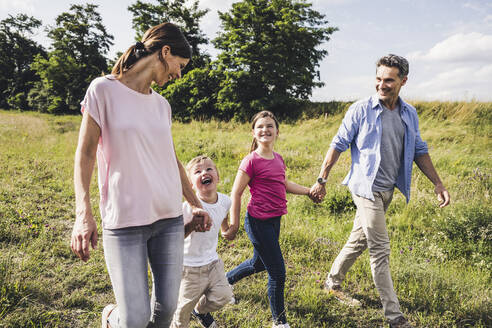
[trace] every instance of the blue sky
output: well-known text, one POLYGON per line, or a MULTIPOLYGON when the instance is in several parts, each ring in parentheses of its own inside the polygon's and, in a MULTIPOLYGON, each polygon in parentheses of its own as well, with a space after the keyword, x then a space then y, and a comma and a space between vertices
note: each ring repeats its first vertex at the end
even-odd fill
MULTIPOLYGON (((492 0, 396 0, 392 1, 372 0, 312 0, 313 8, 326 15, 330 25, 340 29, 332 35, 332 40, 321 46, 330 53, 320 64, 320 77, 326 86, 313 90, 312 101, 353 100, 374 94, 375 61, 384 54, 393 53, 407 57, 410 63, 410 71, 408 83, 402 88, 401 95, 408 100, 468 100, 492 101, 492 0)), ((42 20, 44 25, 54 24, 55 16, 68 9, 70 4, 91 2, 98 5, 106 28, 115 38, 111 54, 124 50, 133 42, 134 33, 131 27, 131 16, 126 8, 136 0, 94 0, 90 1, 34 0, 0 0, 0 19, 6 18, 8 14, 26 13, 42 20)), ((200 0, 200 7, 211 9, 201 22, 201 29, 212 39, 220 28, 217 10, 228 11, 234 0, 200 0)), ((41 29, 35 39, 47 46, 48 40, 41 29)), ((217 53, 211 46, 206 50, 213 55, 217 53)))

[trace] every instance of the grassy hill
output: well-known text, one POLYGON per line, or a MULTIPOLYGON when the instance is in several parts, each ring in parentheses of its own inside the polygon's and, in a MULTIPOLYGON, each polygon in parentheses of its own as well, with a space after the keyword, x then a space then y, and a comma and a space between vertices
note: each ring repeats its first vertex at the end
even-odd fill
MULTIPOLYGON (((397 191, 388 212, 388 229, 391 241, 391 271, 402 309, 418 327, 492 327, 492 200, 492 103, 414 103, 419 112, 422 136, 428 143, 432 159, 452 197, 452 204, 443 210, 438 208, 431 184, 418 169, 414 170, 411 202, 406 206, 403 196, 397 191)), ((101 242, 88 263, 83 263, 70 252, 69 238, 74 217, 73 160, 80 120, 79 116, 56 116, 0 111, 0 327, 100 327, 100 313, 105 304, 114 302, 111 286, 105 267, 101 242)), ((288 195, 289 213, 283 219, 280 240, 287 268, 286 295, 287 316, 291 327, 386 327, 378 296, 373 284, 367 251, 350 270, 344 287, 363 302, 360 308, 347 307, 322 291, 322 284, 335 257, 345 242, 352 227, 354 207, 347 189, 340 184, 350 165, 350 154, 345 152, 329 177, 327 197, 322 204, 315 205, 306 197, 288 195)), ((215 160, 221 175, 220 191, 229 194, 240 160, 247 154, 251 140, 249 124, 214 122, 194 122, 187 124, 174 123, 173 132, 178 156, 184 162, 199 154, 207 154, 215 160)), ((285 158, 289 180, 309 186, 315 181, 323 158, 343 116, 342 109, 331 115, 306 116, 300 121, 281 125, 276 150, 285 158)), ((238 304, 228 306, 216 314, 220 327, 272 327, 266 291, 267 274, 263 273, 239 282, 234 288, 238 304)), ((228 270, 252 254, 252 248, 242 226, 235 242, 219 241, 219 252, 228 270)), ((92 182, 92 201, 95 213, 99 213, 97 185, 95 176, 92 182)), ((250 193, 245 192, 243 211, 250 193)))

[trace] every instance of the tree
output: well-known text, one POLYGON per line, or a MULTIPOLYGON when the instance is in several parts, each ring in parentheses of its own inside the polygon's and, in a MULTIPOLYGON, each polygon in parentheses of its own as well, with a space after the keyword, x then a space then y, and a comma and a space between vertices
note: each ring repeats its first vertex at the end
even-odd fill
POLYGON ((192 68, 205 66, 209 60, 209 56, 201 51, 199 46, 208 44, 208 40, 199 27, 199 23, 201 19, 209 10, 200 10, 198 7, 198 0, 194 0, 189 7, 185 7, 185 1, 181 0, 157 0, 157 4, 153 4, 145 2, 139 0, 134 4, 127 8, 133 15, 132 23, 133 27, 136 31, 136 41, 140 40, 147 29, 153 26, 166 22, 171 22, 179 26, 192 48, 193 52, 193 57, 190 65, 187 66, 183 73, 189 72, 192 68))
POLYGON ((29 104, 39 111, 45 111, 53 113, 60 113, 77 112, 80 108, 80 103, 91 80, 105 72, 107 68, 107 60, 105 56, 112 44, 113 36, 107 33, 100 15, 96 10, 98 6, 91 4, 84 5, 72 5, 69 12, 62 13, 56 19, 56 25, 48 30, 48 37, 52 39, 52 49, 47 58, 37 56, 32 66, 40 78, 40 80, 31 91, 29 95, 29 104))
POLYGON ((232 4, 231 12, 219 13, 223 30, 212 43, 222 51, 218 57, 218 67, 225 72, 226 80, 222 83, 223 87, 218 94, 218 106, 221 112, 233 113, 239 119, 248 119, 256 111, 268 108, 280 114, 288 114, 299 100, 305 100, 310 96, 313 88, 322 86, 318 69, 320 60, 327 55, 327 50, 317 49, 324 41, 328 41, 337 28, 324 26, 328 23, 323 15, 311 8, 312 5, 304 0, 246 0, 232 4))
POLYGON ((45 49, 30 38, 34 30, 41 26, 41 21, 33 17, 28 16, 24 14, 20 14, 15 17, 11 15, 6 19, 0 21, 0 107, 5 108, 12 108, 24 110, 28 108, 27 100, 27 96, 33 82, 39 79, 31 69, 31 65, 36 55, 46 56, 45 49))

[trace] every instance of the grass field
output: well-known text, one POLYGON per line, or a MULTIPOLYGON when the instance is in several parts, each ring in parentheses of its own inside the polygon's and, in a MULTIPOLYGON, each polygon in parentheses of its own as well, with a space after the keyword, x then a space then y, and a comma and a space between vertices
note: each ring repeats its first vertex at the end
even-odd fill
MULTIPOLYGON (((435 103, 415 103, 419 112, 422 135, 427 142, 435 165, 452 197, 452 205, 443 209, 438 208, 431 184, 416 167, 413 176, 411 201, 407 206, 401 193, 396 192, 387 216, 391 245, 391 271, 402 310, 417 327, 492 327, 492 200, 492 103, 435 103)), ((69 239, 74 218, 73 161, 80 121, 80 116, 56 116, 0 111, 0 327, 100 327, 100 313, 105 304, 115 301, 104 262, 101 242, 88 263, 81 262, 70 252, 69 239)), ((368 253, 364 253, 349 272, 344 287, 363 302, 360 308, 347 307, 322 290, 322 284, 334 259, 346 240, 351 229, 354 207, 347 189, 340 184, 350 165, 350 155, 347 151, 340 159, 329 178, 327 196, 323 204, 315 205, 306 197, 288 195, 289 214, 283 218, 280 240, 287 268, 286 297, 287 316, 291 327, 386 327, 379 298, 371 278, 368 253)), ((215 122, 194 122, 187 124, 174 123, 173 132, 178 156, 184 162, 199 154, 207 154, 215 160, 221 174, 220 191, 229 194, 240 159, 247 154, 251 140, 249 124, 215 122)), ((281 125, 276 150, 285 158, 289 180, 309 186, 314 182, 326 151, 343 115, 343 113, 281 125)), ((272 327, 266 291, 267 274, 262 273, 235 284, 235 294, 240 303, 226 307, 215 315, 220 327, 272 327)), ((234 242, 219 241, 219 252, 228 270, 253 254, 252 248, 242 226, 234 242)), ((92 184, 92 202, 95 214, 99 212, 97 184, 94 176, 92 184)), ((243 212, 249 193, 245 192, 243 212)))

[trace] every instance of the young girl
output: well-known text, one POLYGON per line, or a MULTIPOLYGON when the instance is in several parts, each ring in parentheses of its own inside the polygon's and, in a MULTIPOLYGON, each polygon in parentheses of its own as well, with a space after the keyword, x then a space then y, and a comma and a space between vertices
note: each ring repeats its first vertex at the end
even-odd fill
POLYGON ((253 142, 250 153, 242 161, 235 179, 231 195, 231 229, 223 235, 228 239, 233 239, 239 226, 239 219, 241 204, 241 196, 246 186, 250 187, 251 197, 245 217, 245 229, 254 248, 253 257, 245 261, 226 274, 228 281, 231 286, 243 278, 264 270, 268 271, 268 296, 273 319, 273 328, 289 328, 285 314, 284 301, 285 267, 279 243, 279 239, 281 216, 287 213, 287 207, 286 192, 310 196, 310 189, 289 181, 285 177, 285 164, 282 157, 272 149, 279 134, 279 124, 273 113, 266 111, 258 112, 253 118, 252 125, 253 142))
POLYGON ((183 222, 181 201, 183 194, 191 207, 194 215, 204 217, 203 226, 209 225, 210 219, 192 189, 183 166, 176 157, 171 132, 171 108, 164 98, 150 88, 152 81, 162 86, 170 80, 180 78, 182 70, 191 59, 191 48, 180 30, 172 23, 164 23, 148 29, 141 41, 132 46, 119 58, 110 75, 97 78, 90 85, 82 104, 83 116, 75 159, 74 176, 76 207, 76 217, 71 240, 71 248, 84 262, 90 258, 89 245, 96 246, 98 237, 97 228, 90 204, 90 183, 94 165, 97 156, 104 253, 117 304, 105 306, 102 315, 102 327, 147 327, 150 319, 155 327, 169 327, 177 302, 183 262, 183 222), (151 304, 148 285, 148 262, 150 264, 154 280, 155 301, 151 304))

